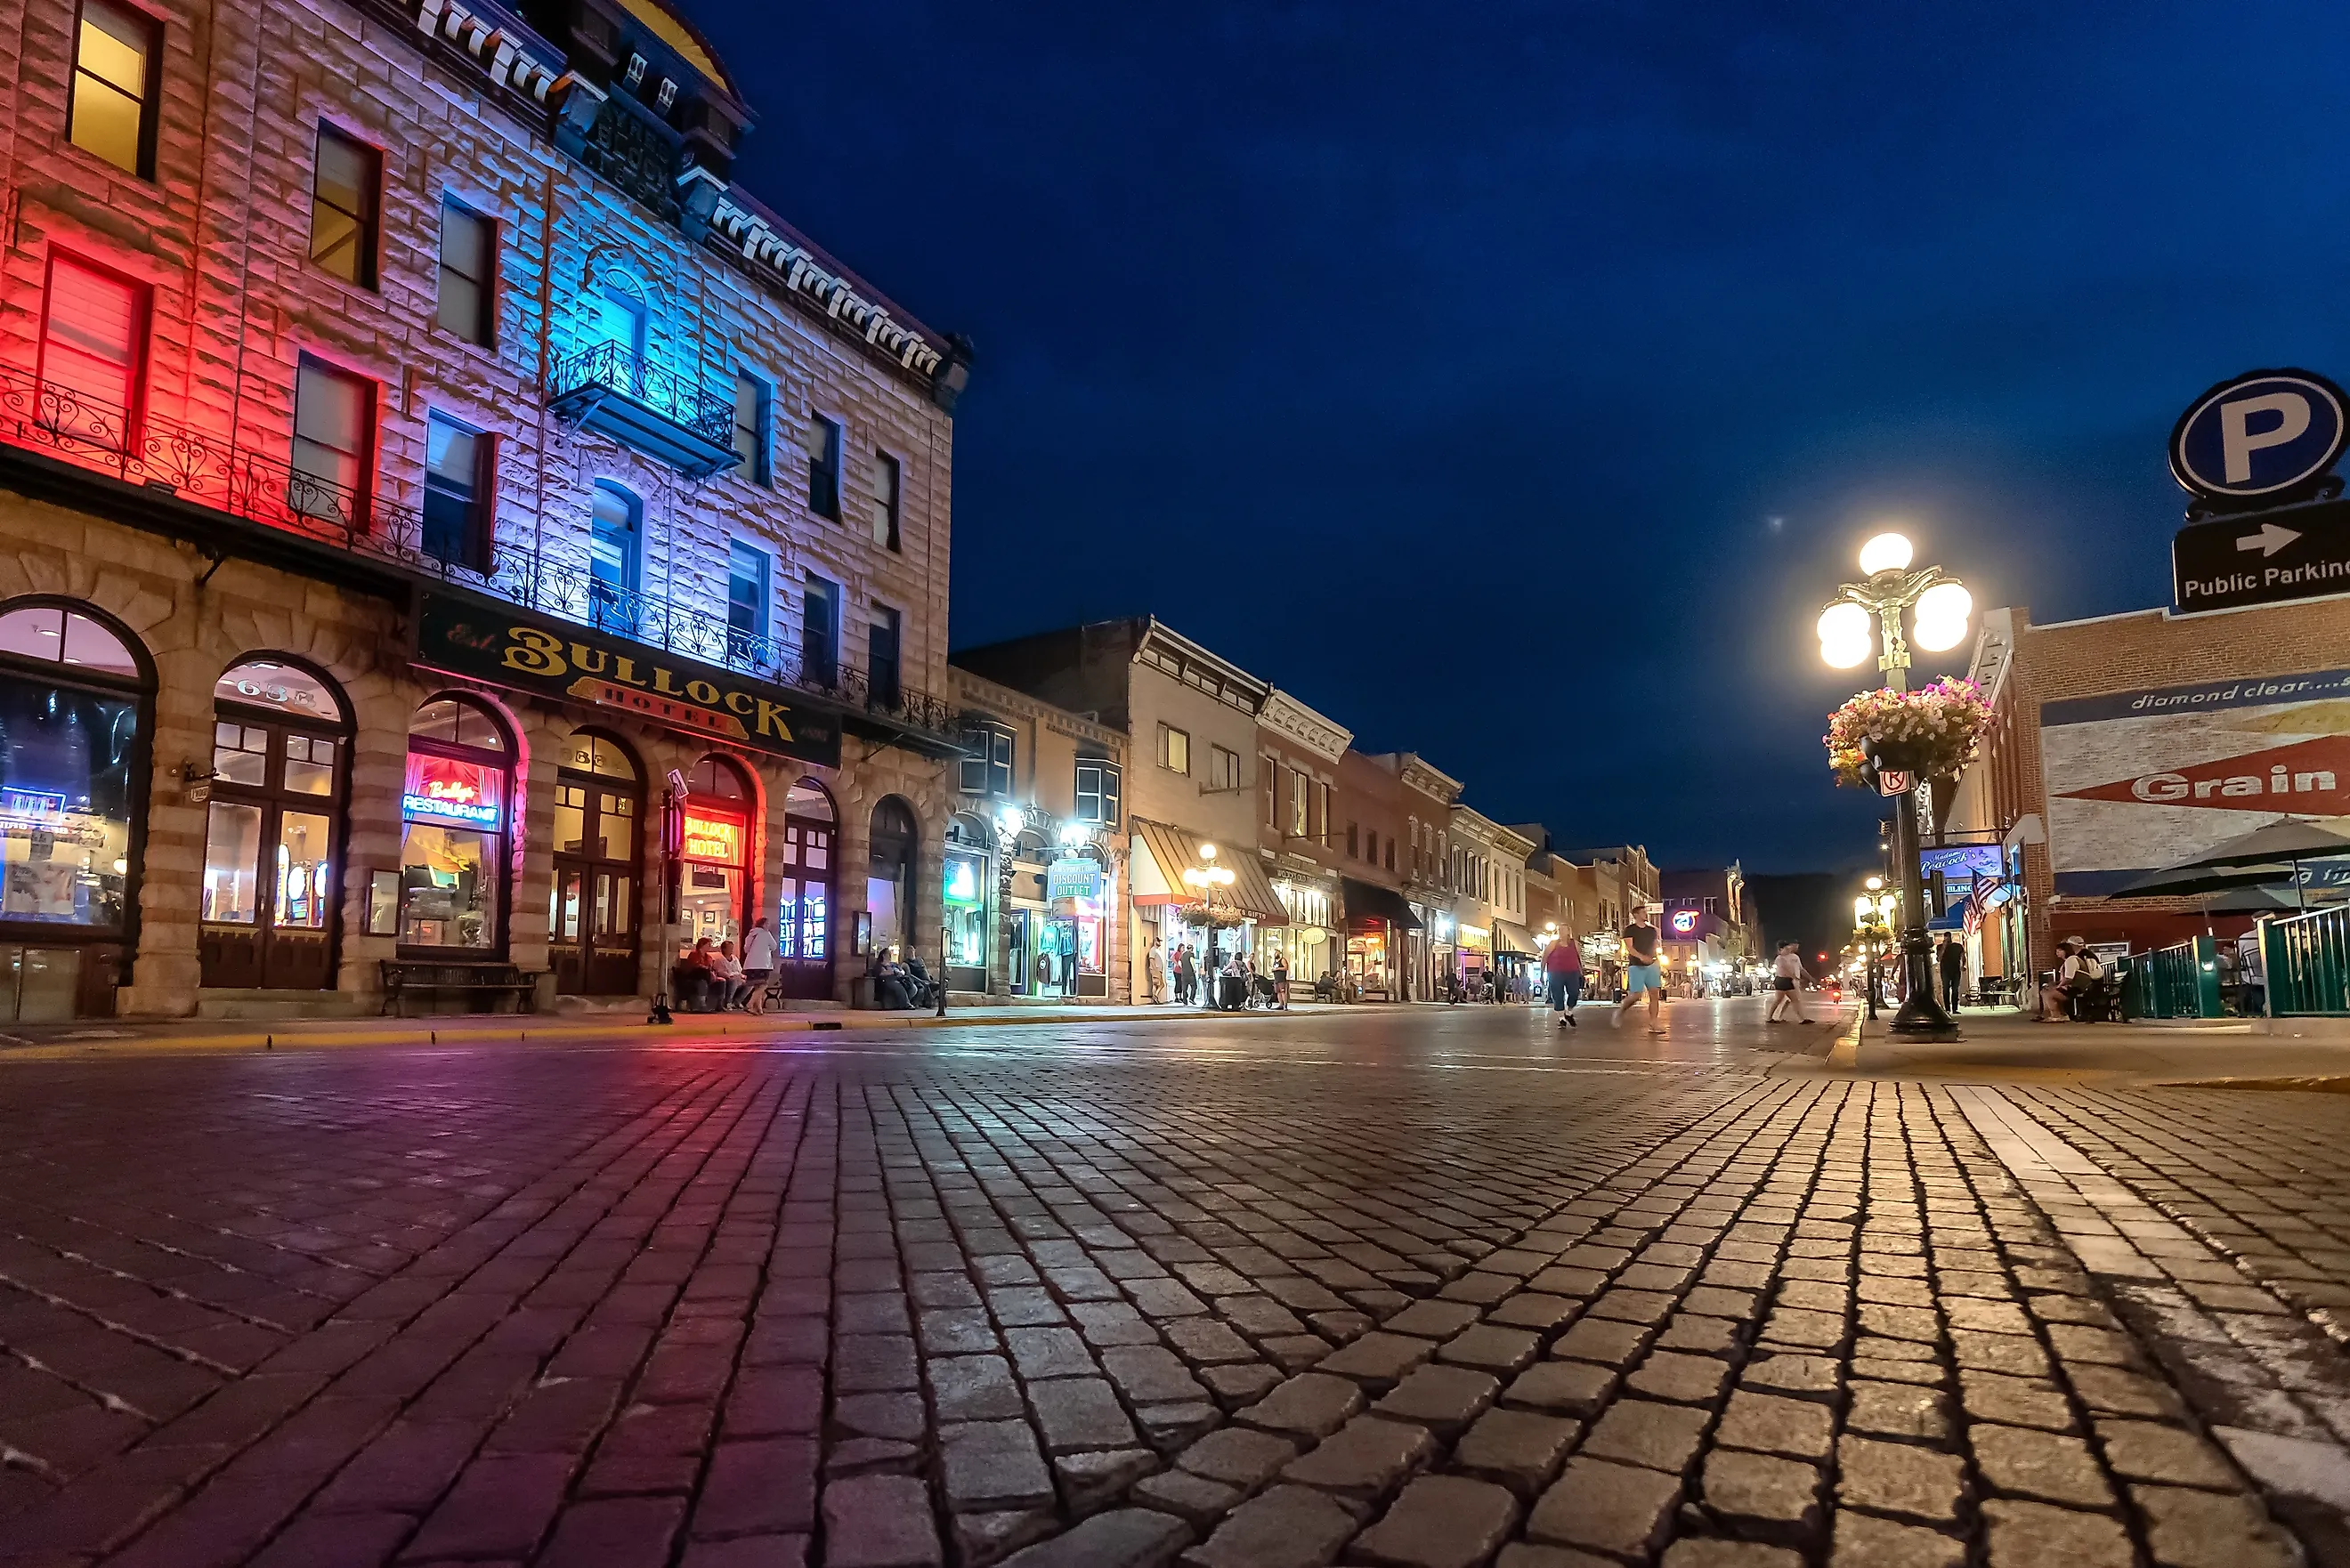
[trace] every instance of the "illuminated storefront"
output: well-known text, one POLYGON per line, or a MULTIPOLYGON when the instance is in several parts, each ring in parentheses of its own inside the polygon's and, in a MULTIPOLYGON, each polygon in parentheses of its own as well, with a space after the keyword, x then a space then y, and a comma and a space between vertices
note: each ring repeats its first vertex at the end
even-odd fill
POLYGON ((1327 886, 1283 877, 1271 882, 1272 889, 1287 914, 1287 924, 1265 928, 1259 933, 1254 951, 1260 972, 1272 973, 1276 956, 1284 961, 1294 984, 1304 988, 1341 967, 1344 953, 1334 923, 1334 898, 1327 886))
POLYGON ((0 1022, 46 1022, 110 1012, 125 944, 130 940, 148 779, 147 731, 151 683, 128 639, 99 620, 65 605, 19 602, 0 612, 0 1022))
POLYGON ((1408 933, 1418 930, 1421 925, 1411 906, 1395 890, 1349 877, 1340 879, 1346 922, 1346 971, 1357 999, 1402 1000, 1405 989, 1402 967, 1405 961, 1408 933))
POLYGON ((686 946, 706 937, 713 945, 739 940, 749 896, 747 867, 752 794, 739 765, 731 759, 712 754, 699 762, 689 777, 680 850, 676 902, 680 940, 686 946))
POLYGON ((816 780, 804 776, 790 789, 785 803, 776 931, 779 950, 777 981, 782 996, 797 999, 825 999, 833 996, 833 939, 830 926, 837 822, 831 796, 816 780))
POLYGON ((1105 957, 1106 912, 1112 903, 1113 873, 1087 847, 1065 853, 1048 866, 1045 872, 1045 916, 1041 925, 1034 971, 1036 994, 1097 998, 1108 995, 1105 957))
POLYGON ((446 697, 424 702, 411 720, 403 795, 399 940, 402 949, 462 952, 477 957, 503 950, 508 859, 505 814, 512 792, 512 749, 502 726, 484 707, 467 699, 446 697))
POLYGON ((942 866, 942 911, 947 982, 951 991, 984 992, 991 929, 989 856, 981 845, 984 828, 967 816, 958 816, 950 823, 942 866))

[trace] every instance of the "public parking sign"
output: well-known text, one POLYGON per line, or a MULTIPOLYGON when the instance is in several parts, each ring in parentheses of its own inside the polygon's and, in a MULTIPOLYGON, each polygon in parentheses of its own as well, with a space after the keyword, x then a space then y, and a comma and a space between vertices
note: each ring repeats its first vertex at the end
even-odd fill
POLYGON ((2350 429, 2342 391, 2325 378, 2298 369, 2252 371, 2210 388, 2178 419, 2170 439, 2170 462, 2177 483, 2192 493, 2214 500, 2258 503, 2261 496, 2277 496, 2325 472, 2342 455, 2350 429))
POLYGON ((2350 593, 2350 498, 2220 517, 2186 525, 2174 538, 2174 609, 2180 613, 2220 609, 2350 593))

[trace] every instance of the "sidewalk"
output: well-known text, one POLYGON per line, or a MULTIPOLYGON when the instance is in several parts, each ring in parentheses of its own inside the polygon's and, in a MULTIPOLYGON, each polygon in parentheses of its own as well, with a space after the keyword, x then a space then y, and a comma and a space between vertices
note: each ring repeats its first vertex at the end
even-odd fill
POLYGON ((1376 1012, 1399 1004, 1297 1002, 1283 1012, 1263 1011, 1227 1013, 1172 1004, 1096 1005, 1047 1004, 951 1007, 946 1014, 836 1009, 768 1012, 763 1015, 676 1013, 671 1026, 649 1025, 643 1006, 589 1013, 487 1014, 309 1020, 85 1020, 52 1025, 17 1025, 0 1033, 0 1057, 64 1048, 304 1049, 390 1044, 411 1044, 628 1038, 667 1041, 754 1040, 791 1034, 1085 1023, 1159 1023, 1376 1012))
POLYGON ((2350 1091, 2350 1031, 2329 1020, 2216 1020, 2106 1024, 2037 1023, 2005 1008, 1964 1011, 1960 1019, 1962 1038, 1954 1044, 1902 1040, 1887 1032, 1888 1012, 1861 1025, 1856 1056, 1842 1062, 1821 1063, 1816 1070, 1929 1078, 2075 1083, 2110 1087, 2159 1085, 2350 1091))

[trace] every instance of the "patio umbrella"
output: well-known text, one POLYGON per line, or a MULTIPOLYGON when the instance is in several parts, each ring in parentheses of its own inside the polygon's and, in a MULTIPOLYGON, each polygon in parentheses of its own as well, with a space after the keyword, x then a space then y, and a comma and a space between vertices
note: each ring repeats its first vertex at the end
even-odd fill
POLYGON ((2266 887, 2243 887, 2203 901, 2199 907, 2208 915, 2217 913, 2271 913, 2293 910, 2296 907, 2294 901, 2266 887))
POLYGON ((2222 842, 2181 866, 2209 867, 2250 865, 2262 862, 2288 861, 2297 866, 2300 861, 2350 855, 2350 837, 2303 818, 2285 818, 2222 842))
POLYGON ((2113 890, 2116 897, 2198 897, 2283 882, 2295 877, 2294 867, 2287 863, 2213 866, 2198 861, 2147 874, 2113 890))

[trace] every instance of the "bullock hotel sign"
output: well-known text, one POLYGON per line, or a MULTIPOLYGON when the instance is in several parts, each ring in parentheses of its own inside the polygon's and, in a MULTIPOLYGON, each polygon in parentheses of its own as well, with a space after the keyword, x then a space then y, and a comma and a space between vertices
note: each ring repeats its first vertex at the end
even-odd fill
POLYGON ((759 751, 829 766, 838 766, 841 737, 835 717, 807 709, 786 689, 581 626, 549 619, 493 601, 429 588, 419 593, 415 622, 418 662, 432 669, 544 697, 577 702, 759 751))

